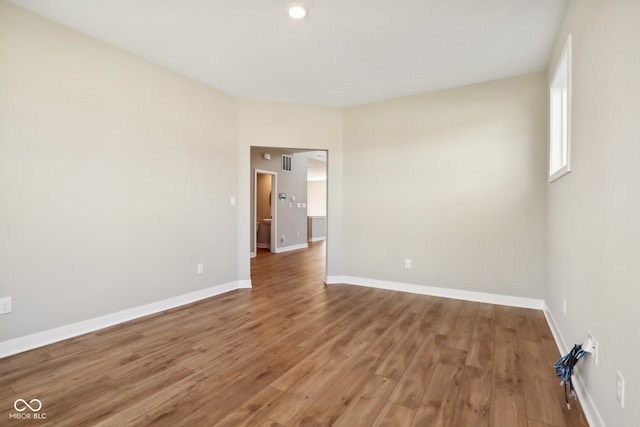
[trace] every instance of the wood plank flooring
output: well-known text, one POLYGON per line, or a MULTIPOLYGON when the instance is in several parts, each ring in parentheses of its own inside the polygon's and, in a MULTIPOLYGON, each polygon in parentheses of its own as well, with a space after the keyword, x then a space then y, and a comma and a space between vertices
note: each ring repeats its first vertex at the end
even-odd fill
POLYGON ((553 374, 552 364, 559 356, 542 312, 343 285, 323 286, 324 245, 321 241, 304 250, 275 255, 262 251, 252 262, 253 289, 236 291, 0 360, 0 425, 110 426, 151 425, 182 426, 391 426, 448 426, 571 427, 588 425, 577 401, 567 410, 562 389, 553 374), (46 420, 9 419, 15 399, 41 399, 46 420))

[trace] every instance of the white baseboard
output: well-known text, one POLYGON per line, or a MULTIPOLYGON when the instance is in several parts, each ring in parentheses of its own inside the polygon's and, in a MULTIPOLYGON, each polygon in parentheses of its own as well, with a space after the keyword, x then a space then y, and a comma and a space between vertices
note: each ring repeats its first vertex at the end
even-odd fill
POLYGON ((270 248, 270 244, 268 243, 256 243, 256 247, 259 248, 268 249, 270 248))
POLYGON ((308 239, 308 241, 312 242, 323 241, 321 240, 326 240, 326 236, 321 236, 319 237, 315 237, 308 239))
MULTIPOLYGON (((588 392, 586 388, 579 372, 574 370, 573 383, 576 392, 589 426, 594 427, 606 427, 604 422, 591 396, 588 392)), ((559 351, 559 357, 568 353, 571 349, 567 344, 556 322, 554 316, 545 302, 543 310, 546 319, 559 351)))
POLYGON ((308 243, 304 243, 302 244, 294 245, 281 247, 276 249, 275 253, 280 253, 287 252, 295 250, 303 249, 307 249, 309 247, 308 243))
POLYGON ((569 348, 561 333, 549 308, 545 302, 543 309, 544 314, 557 346, 560 354, 566 354, 569 350, 569 348))
POLYGON ((327 285, 336 284, 346 284, 398 291, 447 298, 517 307, 542 310, 544 306, 544 300, 538 299, 471 291, 403 283, 348 276, 327 276, 325 282, 327 285))
POLYGON ((251 279, 246 279, 242 280, 238 280, 236 283, 237 283, 237 288, 240 289, 248 289, 252 288, 252 284, 251 279))
POLYGON ((5 341, 0 343, 0 358, 5 357, 92 332, 101 329, 191 303, 238 289, 251 287, 251 280, 240 280, 219 285, 144 305, 105 315, 71 324, 25 336, 5 341))

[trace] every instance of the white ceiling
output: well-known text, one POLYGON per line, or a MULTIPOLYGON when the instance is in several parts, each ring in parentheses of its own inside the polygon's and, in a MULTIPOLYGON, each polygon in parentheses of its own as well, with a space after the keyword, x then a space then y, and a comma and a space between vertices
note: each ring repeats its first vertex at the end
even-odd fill
POLYGON ((546 67, 568 0, 298 0, 307 7, 310 14, 302 21, 293 21, 287 14, 287 6, 293 2, 280 0, 9 0, 13 3, 237 97, 247 99, 342 107, 498 79, 542 70, 546 67))

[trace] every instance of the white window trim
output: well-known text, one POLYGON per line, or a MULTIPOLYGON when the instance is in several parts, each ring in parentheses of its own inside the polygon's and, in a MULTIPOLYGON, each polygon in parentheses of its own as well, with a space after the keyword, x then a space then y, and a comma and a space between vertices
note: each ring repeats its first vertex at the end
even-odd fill
POLYGON ((572 75, 571 53, 572 49, 572 38, 569 34, 565 45, 555 67, 552 79, 549 86, 550 107, 549 138, 549 182, 552 182, 572 171, 571 170, 571 115, 572 93, 571 75, 572 75), (557 81, 561 73, 565 73, 566 77, 565 85, 560 87, 566 90, 566 95, 564 98, 561 106, 564 110, 561 115, 562 125, 561 132, 565 134, 560 137, 565 141, 560 141, 561 158, 559 167, 553 170, 554 156, 557 141, 555 141, 557 128, 553 123, 559 119, 553 115, 557 108, 557 104, 553 101, 557 99, 558 84, 557 81))

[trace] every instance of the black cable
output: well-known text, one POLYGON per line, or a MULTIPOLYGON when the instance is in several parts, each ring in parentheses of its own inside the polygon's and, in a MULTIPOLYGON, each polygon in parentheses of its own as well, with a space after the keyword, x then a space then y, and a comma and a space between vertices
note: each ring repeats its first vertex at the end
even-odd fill
POLYGON ((576 399, 576 394, 572 382, 573 369, 577 363, 587 352, 584 351, 581 346, 576 344, 569 353, 557 360, 554 365, 556 372, 555 376, 561 377, 561 381, 560 384, 564 386, 565 400, 568 408, 570 409, 569 396, 570 395, 576 399), (569 386, 569 395, 567 392, 567 383, 569 386))

